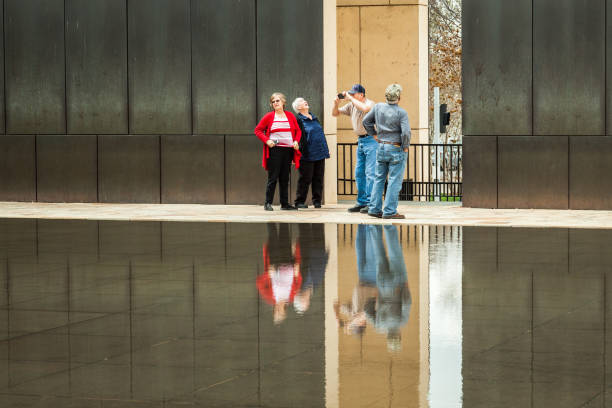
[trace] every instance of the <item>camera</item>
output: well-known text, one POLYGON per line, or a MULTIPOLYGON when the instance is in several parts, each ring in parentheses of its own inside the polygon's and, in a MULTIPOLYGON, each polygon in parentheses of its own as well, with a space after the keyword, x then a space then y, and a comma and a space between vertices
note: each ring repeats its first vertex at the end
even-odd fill
POLYGON ((338 95, 337 95, 339 99, 345 99, 345 97, 344 93, 338 93, 338 95))

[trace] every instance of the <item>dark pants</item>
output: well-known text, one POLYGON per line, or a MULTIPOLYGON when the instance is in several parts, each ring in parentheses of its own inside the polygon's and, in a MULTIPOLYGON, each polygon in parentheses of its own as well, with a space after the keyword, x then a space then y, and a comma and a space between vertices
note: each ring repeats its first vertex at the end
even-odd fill
POLYGON ((270 149, 270 154, 267 161, 268 173, 268 178, 266 192, 266 203, 272 204, 277 182, 279 183, 279 196, 281 205, 285 206, 289 204, 289 200, 288 196, 290 172, 294 149, 289 147, 274 147, 270 149))
POLYGON ((305 203, 307 196, 309 187, 312 183, 312 199, 313 203, 321 203, 322 201, 323 184, 325 164, 325 159, 315 161, 301 161, 299 169, 299 179, 298 181, 296 203, 305 203))
MULTIPOLYGON (((294 263, 294 258, 292 252, 292 238, 290 232, 288 223, 268 223, 267 225, 268 235, 267 246, 270 264, 294 263)), ((269 271, 263 271, 267 273, 269 271)))

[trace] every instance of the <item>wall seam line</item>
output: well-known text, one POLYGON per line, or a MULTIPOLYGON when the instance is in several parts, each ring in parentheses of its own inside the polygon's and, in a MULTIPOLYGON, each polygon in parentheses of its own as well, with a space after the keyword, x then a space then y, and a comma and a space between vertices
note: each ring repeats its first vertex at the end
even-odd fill
POLYGON ((6 77, 7 73, 6 72, 6 2, 7 1, 3 0, 2 6, 3 10, 3 42, 2 47, 3 45, 3 91, 4 113, 4 133, 6 136, 8 130, 7 121, 7 88, 6 83, 7 85, 6 77))
POLYGON ((68 79, 67 52, 66 41, 67 22, 66 13, 66 0, 64 0, 63 5, 64 8, 63 13, 63 33, 64 63, 64 110, 64 130, 65 134, 69 134, 68 121, 68 97, 67 93, 68 79))
POLYGON ((126 83, 127 111, 127 133, 128 135, 132 132, 131 125, 131 115, 130 86, 130 66, 129 61, 130 57, 129 36, 129 0, 126 0, 125 5, 125 18, 126 40, 126 58, 125 62, 126 72, 126 83))

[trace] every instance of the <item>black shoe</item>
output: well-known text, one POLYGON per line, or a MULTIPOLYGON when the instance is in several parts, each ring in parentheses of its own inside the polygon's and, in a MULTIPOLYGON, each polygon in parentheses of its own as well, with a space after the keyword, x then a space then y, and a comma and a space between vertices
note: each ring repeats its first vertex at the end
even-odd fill
POLYGON ((273 211, 273 209, 272 204, 268 203, 267 202, 264 206, 264 210, 267 211, 273 211))
POLYGON ((368 212, 367 214, 372 217, 379 218, 383 218, 382 213, 372 213, 368 212))
POLYGON ((284 205, 286 206, 281 206, 281 210, 296 210, 298 209, 294 206, 290 205, 284 205))
POLYGON ((307 205, 303 203, 296 203, 295 206, 296 207, 299 209, 300 208, 304 209, 308 208, 308 205, 307 205))
POLYGON ((321 208, 322 206, 320 202, 315 202, 314 204, 314 208, 321 208))
POLYGON ((368 214, 369 210, 368 206, 366 206, 359 211, 359 212, 363 214, 368 214))
POLYGON ((368 206, 362 205, 357 204, 355 206, 348 209, 348 212, 359 212, 362 208, 366 208, 368 206))

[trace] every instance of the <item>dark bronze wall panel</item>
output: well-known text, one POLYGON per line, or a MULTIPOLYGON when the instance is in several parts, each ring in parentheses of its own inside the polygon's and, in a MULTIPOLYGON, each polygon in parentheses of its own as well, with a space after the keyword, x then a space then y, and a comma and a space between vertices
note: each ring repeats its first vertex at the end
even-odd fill
POLYGON ((532 0, 517 0, 510 2, 503 0, 463 0, 463 71, 463 127, 465 135, 531 135, 532 117, 532 35, 531 29, 532 17, 532 0))
MULTIPOLYGON (((0 66, 0 78, 3 80, 0 80, 0 134, 5 132, 5 89, 4 54, 4 47, 1 47, 0 52, 0 61, 4 62, 0 66)), ((3 40, 4 38, 4 0, 0 1, 0 28, 2 35, 3 40)))
POLYGON ((66 0, 66 20, 67 118, 68 134, 126 134, 128 130, 127 109, 127 81, 126 0, 66 0))
POLYGON ((128 5, 128 52, 130 133, 141 134, 191 134, 191 53, 190 4, 189 0, 129 0, 128 5))
POLYGON ((591 209, 608 210, 612 209, 612 180, 610 176, 612 172, 612 138, 603 136, 582 137, 570 137, 569 154, 570 152, 569 167, 569 204, 571 209, 591 209))
POLYGON ((110 136, 99 136, 98 145, 98 176, 99 202, 106 202, 159 203, 160 199, 160 153, 159 149, 160 141, 159 136, 110 136))
POLYGON ((97 136, 89 136, 45 135, 37 137, 37 193, 38 201, 47 202, 97 202, 97 136))
POLYGON ((606 115, 606 135, 612 135, 612 0, 606 0, 606 9, 607 13, 606 20, 606 88, 606 106, 607 110, 606 115))
POLYGON ((36 174, 35 151, 36 149, 34 136, 2 136, 0 139, 0 201, 36 201, 36 174))
POLYGON ((534 59, 533 63, 534 99, 534 135, 604 135, 605 120, 605 1, 545 0, 534 0, 534 59))
MULTIPOLYGON (((226 193, 226 204, 264 204, 267 173, 262 166, 262 154, 263 146, 261 141, 257 137, 250 135, 228 135, 225 139, 226 146, 225 151, 226 193)), ((275 203, 278 203, 278 185, 275 197, 275 203)))
POLYGON ((20 134, 65 133, 65 69, 64 46, 64 0, 5 0, 5 7, 6 109, 7 133, 20 134))
POLYGON ((468 207, 476 207, 497 208, 497 136, 464 136, 463 139, 463 206, 468 207))
POLYGON ((513 137, 498 137, 498 204, 499 208, 537 208, 568 209, 568 137, 560 136, 513 136, 513 137))
POLYGON ((323 89, 323 21, 322 0, 287 1, 283 0, 257 0, 257 49, 258 117, 269 111, 269 96, 276 91, 282 92, 287 96, 288 110, 292 110, 290 104, 298 96, 304 97, 310 102, 311 110, 322 119, 323 103, 322 99, 323 89))
POLYGON ((205 134, 243 134, 252 132, 256 122, 256 51, 255 28, 255 0, 225 0, 221 2, 217 0, 192 0, 192 7, 193 109, 194 133, 205 134))
POLYGON ((224 204, 225 198, 224 183, 224 136, 214 135, 180 136, 176 135, 161 137, 161 187, 161 203, 191 203, 224 204))

